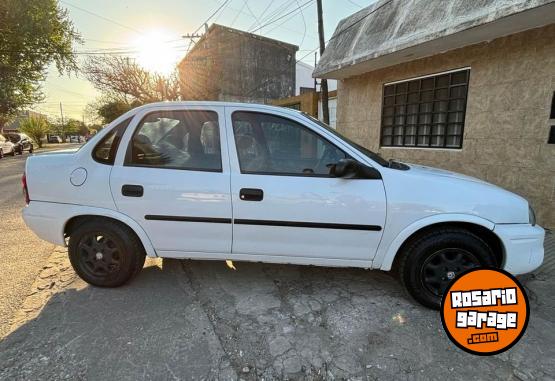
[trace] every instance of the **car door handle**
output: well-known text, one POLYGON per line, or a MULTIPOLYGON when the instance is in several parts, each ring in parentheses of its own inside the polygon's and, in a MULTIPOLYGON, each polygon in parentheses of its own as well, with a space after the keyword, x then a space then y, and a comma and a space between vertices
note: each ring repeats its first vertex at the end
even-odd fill
POLYGON ((125 184, 127 185, 123 185, 121 191, 123 196, 132 197, 142 197, 143 195, 144 190, 142 186, 140 185, 131 185, 125 184))
POLYGON ((240 199, 244 201, 262 201, 263 199, 264 194, 262 189, 246 188, 242 188, 240 191, 240 199))

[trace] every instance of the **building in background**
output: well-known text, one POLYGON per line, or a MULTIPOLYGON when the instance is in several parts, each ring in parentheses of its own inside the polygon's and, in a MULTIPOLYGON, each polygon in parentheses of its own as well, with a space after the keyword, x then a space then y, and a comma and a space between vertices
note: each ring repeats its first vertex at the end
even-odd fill
MULTIPOLYGON (((313 77, 314 67, 303 62, 299 61, 296 65, 296 90, 294 96, 302 94, 300 93, 310 89, 314 90, 315 84, 315 80, 313 77)), ((328 80, 328 91, 333 91, 337 89, 337 80, 328 80)), ((317 82, 316 90, 320 89, 319 88, 319 79, 317 82)))
POLYGON ((483 179, 513 191, 528 199, 537 212, 539 222, 548 227, 555 227, 555 138, 550 118, 554 118, 555 66, 555 0, 453 0, 448 2, 421 0, 409 1, 381 0, 340 22, 315 71, 315 76, 338 79, 337 130, 385 157, 450 169, 483 179))
POLYGON ((297 46, 283 42, 223 26, 217 24, 213 24, 178 65, 182 97, 186 100, 210 100, 267 103, 271 100, 291 96, 295 94, 296 58, 297 46))
POLYGON ((19 112, 15 119, 11 123, 7 123, 7 124, 3 126, 3 133, 14 132, 19 132, 19 128, 22 121, 31 118, 42 118, 47 119, 46 115, 33 111, 27 110, 19 112))
MULTIPOLYGON (((321 93, 313 90, 315 89, 301 88, 301 93, 295 96, 274 100, 270 103, 277 106, 291 108, 305 112, 316 118, 322 120, 323 111, 322 110, 321 93)), ((336 128, 337 91, 333 90, 328 92, 328 101, 330 122, 329 124, 332 128, 336 128)))
MULTIPOLYGON (((294 96, 275 100, 271 102, 274 105, 296 109, 303 111, 321 120, 323 114, 322 110, 321 93, 316 89, 319 89, 319 79, 316 83, 313 77, 314 67, 302 62, 297 62, 296 73, 296 90, 294 96)), ((337 81, 333 80, 328 81, 329 98, 330 126, 335 128, 336 122, 336 111, 337 99, 336 97, 337 81)))

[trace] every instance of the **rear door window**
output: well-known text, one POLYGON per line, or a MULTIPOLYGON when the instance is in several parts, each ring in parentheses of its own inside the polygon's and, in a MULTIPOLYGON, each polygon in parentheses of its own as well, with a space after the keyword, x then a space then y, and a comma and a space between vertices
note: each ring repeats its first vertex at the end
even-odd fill
POLYGON ((178 111, 161 111, 153 112, 145 116, 138 126, 131 141, 126 158, 125 165, 133 166, 205 171, 222 171, 222 167, 220 143, 220 135, 217 112, 212 111, 190 110, 180 110, 178 111))

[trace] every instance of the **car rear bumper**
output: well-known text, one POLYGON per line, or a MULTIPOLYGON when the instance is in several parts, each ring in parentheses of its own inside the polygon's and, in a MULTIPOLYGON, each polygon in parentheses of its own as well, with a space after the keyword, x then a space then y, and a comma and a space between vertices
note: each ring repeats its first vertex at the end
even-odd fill
POLYGON ((544 243, 545 233, 544 229, 537 225, 533 226, 528 224, 501 224, 495 226, 494 231, 501 240, 504 247, 504 252, 505 256, 503 265, 503 269, 515 275, 527 273, 535 270, 542 264, 544 256, 544 243))
POLYGON ((60 204, 52 203, 31 201, 22 211, 22 216, 27 226, 40 238, 44 240, 55 244, 65 246, 65 241, 63 235, 64 224, 66 220, 59 214, 60 204))

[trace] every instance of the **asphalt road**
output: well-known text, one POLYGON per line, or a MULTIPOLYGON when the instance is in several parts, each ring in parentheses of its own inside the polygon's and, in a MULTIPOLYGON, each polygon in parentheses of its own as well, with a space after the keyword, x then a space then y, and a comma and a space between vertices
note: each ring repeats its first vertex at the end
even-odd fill
MULTIPOLYGON (((21 186, 21 179, 28 153, 22 155, 8 156, 0 159, 0 301, 0 323, 0 337, 5 333, 8 327, 8 323, 27 295, 34 280, 55 246, 39 239, 25 226, 21 216, 21 210, 25 204, 21 186)), ((65 144, 54 148, 50 147, 42 150, 43 152, 62 148, 71 148, 76 146, 65 144)))

